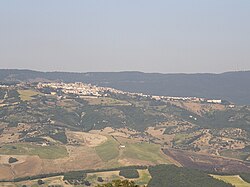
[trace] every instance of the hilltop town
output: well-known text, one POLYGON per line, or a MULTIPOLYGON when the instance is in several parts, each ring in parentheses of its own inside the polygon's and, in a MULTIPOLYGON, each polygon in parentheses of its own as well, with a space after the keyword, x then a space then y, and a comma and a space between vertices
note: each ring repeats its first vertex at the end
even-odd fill
MULTIPOLYGON (((91 96, 102 97, 106 97, 109 95, 106 93, 121 94, 131 96, 138 96, 157 100, 178 101, 189 101, 194 102, 209 103, 216 104, 229 103, 226 101, 221 100, 223 99, 209 99, 194 97, 184 97, 164 96, 159 96, 149 95, 141 93, 135 93, 127 92, 107 87, 102 87, 94 85, 89 84, 85 84, 81 82, 69 83, 62 83, 64 82, 58 83, 41 83, 41 82, 36 85, 38 89, 47 87, 52 88, 56 90, 59 89, 66 94, 75 94, 81 96, 91 96)), ((56 92, 51 92, 51 94, 56 94, 56 92)), ((233 107, 233 104, 229 106, 233 107)))

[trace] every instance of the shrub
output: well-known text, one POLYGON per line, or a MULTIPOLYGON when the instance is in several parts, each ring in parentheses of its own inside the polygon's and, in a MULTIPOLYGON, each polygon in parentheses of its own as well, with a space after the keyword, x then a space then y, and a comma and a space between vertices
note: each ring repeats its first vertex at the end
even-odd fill
POLYGON ((37 181, 38 185, 40 185, 44 184, 44 181, 40 179, 37 181))
POLYGON ((85 180, 84 185, 89 186, 92 184, 88 181, 86 181, 85 180))
POLYGON ((104 181, 102 177, 98 177, 97 180, 99 182, 103 182, 104 181))
POLYGON ((19 160, 13 157, 10 157, 8 161, 10 163, 14 163, 18 161, 19 160))
POLYGON ((64 174, 64 176, 63 180, 81 180, 86 178, 87 176, 88 175, 84 172, 80 171, 71 171, 73 172, 68 172, 64 174))

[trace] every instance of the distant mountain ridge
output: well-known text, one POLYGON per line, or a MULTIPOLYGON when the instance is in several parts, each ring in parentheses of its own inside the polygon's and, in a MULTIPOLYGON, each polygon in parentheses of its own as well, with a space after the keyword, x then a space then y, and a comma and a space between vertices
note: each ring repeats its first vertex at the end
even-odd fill
POLYGON ((122 90, 132 92, 141 92, 147 94, 155 95, 178 96, 194 96, 207 98, 224 99, 242 105, 250 105, 250 71, 238 72, 229 72, 218 74, 203 73, 195 74, 164 74, 158 73, 126 72, 93 72, 83 73, 61 72, 44 72, 29 70, 5 69, 0 69, 0 81, 13 80, 27 81, 36 79, 59 80, 66 82, 84 82, 94 84, 101 86, 111 87, 122 90))

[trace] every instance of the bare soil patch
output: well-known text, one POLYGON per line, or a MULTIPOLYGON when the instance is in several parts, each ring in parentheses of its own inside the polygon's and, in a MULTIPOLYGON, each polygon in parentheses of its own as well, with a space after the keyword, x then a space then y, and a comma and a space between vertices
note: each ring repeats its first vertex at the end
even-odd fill
POLYGON ((13 165, 13 167, 12 167, 15 174, 15 177, 26 176, 30 176, 38 174, 40 174, 42 167, 42 160, 38 157, 40 156, 27 156, 25 161, 21 163, 13 165))
POLYGON ((1 156, 0 161, 0 173, 5 173, 0 175, 0 179, 12 179, 14 175, 15 178, 21 177, 30 176, 46 173, 52 173, 57 172, 77 170, 92 169, 103 168, 104 164, 103 162, 96 153, 94 149, 86 146, 67 146, 67 150, 70 156, 64 158, 56 159, 42 159, 37 156, 29 156, 11 155, 18 159, 18 162, 11 164, 6 163, 10 155, 1 156))
POLYGON ((14 178, 14 174, 13 173, 10 165, 4 164, 0 164, 0 179, 12 179, 14 178))
POLYGON ((67 146, 68 154, 69 152, 69 156, 70 157, 53 160, 43 160, 43 172, 46 173, 64 171, 80 170, 85 169, 92 169, 101 168, 103 167, 103 163, 102 161, 96 153, 94 149, 86 146, 67 146))

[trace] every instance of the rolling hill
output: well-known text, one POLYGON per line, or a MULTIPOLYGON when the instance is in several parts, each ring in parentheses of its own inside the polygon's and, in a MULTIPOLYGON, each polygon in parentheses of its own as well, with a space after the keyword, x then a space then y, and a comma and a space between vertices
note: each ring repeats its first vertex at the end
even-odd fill
POLYGON ((140 92, 153 95, 178 96, 192 96, 208 98, 214 98, 227 100, 237 104, 246 105, 250 104, 250 89, 249 85, 250 79, 250 71, 242 72, 230 72, 219 74, 167 74, 153 73, 131 72, 101 72, 81 73, 59 72, 43 72, 28 70, 0 69, 0 81, 25 81, 41 79, 48 80, 54 80, 68 82, 75 82, 79 81, 98 85, 100 86, 111 87, 122 90, 132 92, 140 92))

